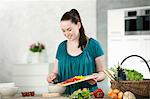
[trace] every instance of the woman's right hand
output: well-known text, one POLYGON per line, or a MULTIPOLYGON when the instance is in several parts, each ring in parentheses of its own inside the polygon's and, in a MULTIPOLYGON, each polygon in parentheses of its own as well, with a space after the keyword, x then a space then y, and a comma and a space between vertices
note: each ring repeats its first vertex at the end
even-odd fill
POLYGON ((52 83, 55 78, 56 78, 57 74, 56 73, 52 73, 48 75, 47 79, 48 83, 52 83))

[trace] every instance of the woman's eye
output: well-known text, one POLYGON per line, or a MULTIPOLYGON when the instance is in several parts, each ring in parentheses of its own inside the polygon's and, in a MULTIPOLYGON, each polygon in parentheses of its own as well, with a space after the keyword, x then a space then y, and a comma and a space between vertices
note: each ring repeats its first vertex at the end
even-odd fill
POLYGON ((71 31, 71 29, 68 30, 71 31))

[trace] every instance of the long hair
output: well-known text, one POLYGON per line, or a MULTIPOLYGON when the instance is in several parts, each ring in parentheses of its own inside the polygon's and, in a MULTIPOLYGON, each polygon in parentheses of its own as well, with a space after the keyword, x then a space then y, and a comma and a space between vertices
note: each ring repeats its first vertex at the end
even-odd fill
POLYGON ((61 21, 70 20, 71 20, 72 23, 77 24, 79 21, 81 25, 81 26, 79 30, 80 33, 79 42, 78 48, 82 47, 81 48, 82 52, 85 47, 86 47, 87 41, 84 28, 82 24, 80 16, 77 10, 76 9, 72 9, 68 12, 64 13, 64 14, 61 19, 61 21))

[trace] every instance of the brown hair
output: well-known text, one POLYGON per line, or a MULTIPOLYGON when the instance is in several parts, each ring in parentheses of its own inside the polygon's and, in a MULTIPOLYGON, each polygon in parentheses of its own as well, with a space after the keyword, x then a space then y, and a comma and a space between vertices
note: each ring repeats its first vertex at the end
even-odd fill
POLYGON ((76 23, 80 22, 81 26, 79 30, 80 33, 79 42, 78 48, 82 47, 81 48, 82 52, 85 47, 87 43, 87 41, 84 28, 82 24, 80 16, 77 10, 76 9, 72 9, 68 12, 64 13, 64 14, 61 19, 61 21, 67 20, 71 20, 71 22, 75 23, 73 24, 78 24, 76 23))

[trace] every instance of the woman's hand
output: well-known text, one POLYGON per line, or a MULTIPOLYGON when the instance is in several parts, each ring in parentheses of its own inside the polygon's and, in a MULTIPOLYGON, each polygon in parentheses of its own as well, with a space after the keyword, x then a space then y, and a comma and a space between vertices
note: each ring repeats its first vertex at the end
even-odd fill
POLYGON ((57 74, 56 73, 52 73, 48 75, 47 79, 48 83, 52 83, 53 81, 57 76, 57 74))
POLYGON ((106 75, 105 74, 104 72, 100 72, 92 74, 94 75, 97 82, 104 80, 106 75))
POLYGON ((98 82, 103 80, 105 78, 105 74, 102 72, 97 73, 92 74, 94 77, 94 79, 91 79, 87 81, 89 84, 93 85, 98 82))
POLYGON ((91 79, 87 81, 90 85, 93 85, 97 83, 97 73, 92 74, 94 77, 94 79, 91 79))
POLYGON ((97 80, 95 79, 91 79, 87 81, 90 85, 93 85, 97 83, 97 80))

